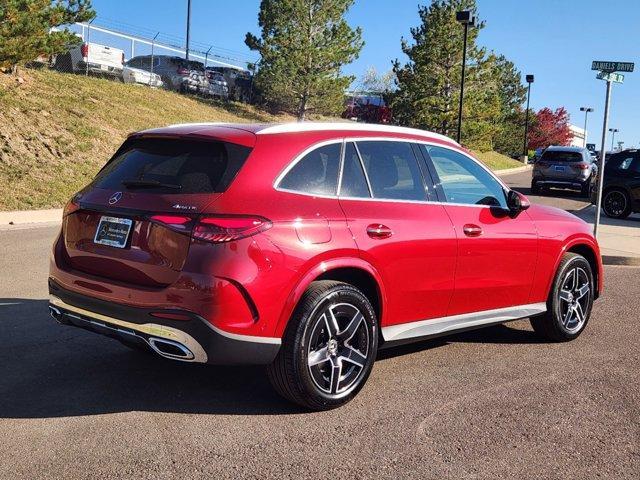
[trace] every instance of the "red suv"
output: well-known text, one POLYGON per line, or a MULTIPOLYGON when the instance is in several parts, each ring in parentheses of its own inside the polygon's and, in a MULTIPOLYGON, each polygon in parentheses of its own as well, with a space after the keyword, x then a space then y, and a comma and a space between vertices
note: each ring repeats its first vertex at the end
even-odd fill
POLYGON ((87 187, 74 196, 65 208, 62 230, 53 247, 49 281, 51 315, 61 323, 81 327, 116 338, 130 347, 150 349, 168 359, 213 364, 265 364, 274 388, 286 398, 312 409, 329 409, 349 401, 364 385, 379 349, 424 338, 529 317, 535 331, 547 339, 560 342, 576 338, 587 325, 594 299, 601 293, 603 276, 599 249, 588 225, 573 215, 557 209, 530 204, 524 196, 512 190, 457 143, 438 134, 398 127, 348 123, 326 124, 302 123, 279 125, 190 124, 145 131, 131 135, 87 187))

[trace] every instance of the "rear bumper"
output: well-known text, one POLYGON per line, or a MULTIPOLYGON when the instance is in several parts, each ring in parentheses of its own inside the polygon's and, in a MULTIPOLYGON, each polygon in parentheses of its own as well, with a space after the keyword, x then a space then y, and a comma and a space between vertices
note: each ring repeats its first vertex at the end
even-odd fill
POLYGON ((49 283, 50 301, 49 305, 50 313, 59 323, 77 327, 117 339, 125 343, 134 343, 146 347, 164 357, 174 360, 221 365, 262 365, 271 363, 279 351, 280 339, 248 336, 229 333, 217 328, 195 313, 184 310, 163 310, 163 312, 177 314, 188 317, 188 320, 175 320, 155 317, 150 314, 153 310, 108 302, 79 294, 63 288, 50 278, 49 283))
POLYGON ((584 184, 589 180, 587 179, 582 180, 574 179, 564 179, 542 178, 538 178, 534 177, 532 182, 540 186, 556 187, 561 188, 572 188, 581 189, 584 184))

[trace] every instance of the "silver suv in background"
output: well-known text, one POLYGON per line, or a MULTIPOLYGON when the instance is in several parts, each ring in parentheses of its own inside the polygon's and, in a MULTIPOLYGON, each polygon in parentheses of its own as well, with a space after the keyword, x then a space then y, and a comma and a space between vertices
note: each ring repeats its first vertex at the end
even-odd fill
POLYGON ((204 95, 210 95, 210 86, 204 71, 204 66, 201 62, 193 61, 188 61, 180 57, 163 55, 153 55, 153 69, 151 65, 152 58, 150 54, 143 56, 137 56, 128 61, 126 65, 146 71, 151 71, 155 74, 159 75, 165 88, 183 93, 196 93, 204 95))
POLYGON ((580 190, 582 196, 589 196, 591 184, 595 180, 597 172, 597 164, 587 149, 578 147, 549 146, 542 154, 539 160, 535 162, 532 173, 531 194, 538 194, 544 188, 552 188, 575 189, 580 190))

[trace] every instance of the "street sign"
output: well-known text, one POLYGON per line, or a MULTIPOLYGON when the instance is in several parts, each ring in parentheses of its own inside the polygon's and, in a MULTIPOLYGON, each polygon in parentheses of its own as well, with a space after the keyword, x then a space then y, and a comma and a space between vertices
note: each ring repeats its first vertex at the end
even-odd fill
POLYGON ((616 83, 623 83, 624 79, 624 75, 617 73, 611 73, 599 72, 597 75, 597 79, 598 79, 615 82, 616 83))
POLYGON ((606 72, 633 72, 634 68, 634 63, 630 62, 601 61, 593 61, 591 69, 606 72))

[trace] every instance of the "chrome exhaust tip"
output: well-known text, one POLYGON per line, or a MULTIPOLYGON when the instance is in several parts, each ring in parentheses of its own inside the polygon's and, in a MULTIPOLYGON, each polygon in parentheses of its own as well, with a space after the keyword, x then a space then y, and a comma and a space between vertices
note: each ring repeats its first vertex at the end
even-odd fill
POLYGON ((184 345, 178 342, 166 339, 155 337, 150 337, 148 341, 149 346, 157 353, 161 356, 172 360, 193 361, 195 357, 194 353, 184 345))
POLYGON ((63 315, 61 311, 55 307, 51 305, 48 306, 50 315, 53 319, 55 319, 58 323, 62 323, 62 319, 63 315))

